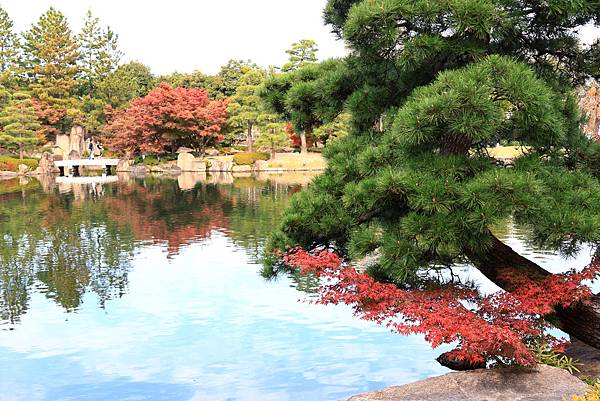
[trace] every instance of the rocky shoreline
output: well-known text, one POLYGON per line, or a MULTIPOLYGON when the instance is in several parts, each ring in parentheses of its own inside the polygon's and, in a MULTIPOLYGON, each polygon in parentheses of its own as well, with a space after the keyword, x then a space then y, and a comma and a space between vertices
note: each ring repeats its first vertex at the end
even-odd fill
MULTIPOLYGON (((173 176, 183 173, 199 173, 204 174, 227 173, 237 174, 299 172, 320 172, 326 169, 325 163, 314 165, 286 166, 273 166, 274 161, 259 160, 250 165, 236 165, 232 158, 226 156, 198 158, 189 153, 180 153, 177 160, 156 165, 133 164, 127 159, 121 159, 116 167, 116 173, 128 173, 136 175, 143 175, 147 174, 173 176)), ((8 179, 22 176, 55 175, 58 171, 50 155, 44 154, 40 160, 38 168, 32 171, 25 165, 19 165, 18 171, 0 171, 0 179, 8 179)), ((97 167, 84 167, 89 171, 101 170, 101 166, 97 167)))
POLYGON ((315 166, 305 165, 293 167, 291 166, 273 166, 274 161, 257 160, 253 164, 247 165, 237 165, 232 157, 224 156, 211 156, 203 158, 197 158, 190 153, 182 152, 178 154, 177 161, 162 164, 154 166, 150 166, 142 164, 134 164, 133 166, 129 160, 122 160, 117 166, 116 171, 140 174, 156 173, 163 174, 175 174, 184 172, 201 173, 245 173, 268 172, 281 172, 322 171, 326 169, 326 164, 315 166))
POLYGON ((514 368, 484 369, 462 372, 454 372, 404 385, 390 387, 380 391, 371 392, 350 397, 345 401, 559 401, 570 400, 572 396, 584 394, 589 388, 586 384, 565 370, 544 365, 540 365, 534 369, 514 368))

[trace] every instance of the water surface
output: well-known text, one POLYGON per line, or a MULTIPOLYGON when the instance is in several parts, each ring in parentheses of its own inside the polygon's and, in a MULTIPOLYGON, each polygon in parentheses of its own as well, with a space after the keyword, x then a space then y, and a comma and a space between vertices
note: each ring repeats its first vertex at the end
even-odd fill
POLYGON ((119 177, 118 182, 58 183, 48 180, 11 181, 0 183, 0 225, 3 234, 0 245, 0 400, 332 400, 445 372, 434 360, 436 354, 418 337, 401 337, 388 333, 385 329, 357 320, 346 307, 325 307, 297 301, 306 297, 290 277, 266 282, 259 274, 258 254, 291 194, 301 189, 311 178, 303 175, 236 178, 230 176, 210 177, 188 175, 170 179, 119 177))
MULTIPOLYGON (((375 325, 357 320, 346 306, 321 306, 297 301, 308 296, 296 288, 308 285, 285 276, 269 282, 259 276, 258 254, 291 195, 310 182, 310 176, 292 174, 250 177, 183 175, 172 178, 135 178, 121 175, 116 182, 104 182, 99 178, 76 184, 51 180, 10 180, 0 184, 0 400, 49 400, 263 400, 337 400, 359 393, 436 375, 446 372, 434 359, 442 351, 432 350, 419 336, 399 337, 375 325)), ((572 263, 530 248, 515 227, 505 226, 502 238, 539 262, 559 270, 572 263)), ((586 255, 573 263, 585 265, 586 255)))

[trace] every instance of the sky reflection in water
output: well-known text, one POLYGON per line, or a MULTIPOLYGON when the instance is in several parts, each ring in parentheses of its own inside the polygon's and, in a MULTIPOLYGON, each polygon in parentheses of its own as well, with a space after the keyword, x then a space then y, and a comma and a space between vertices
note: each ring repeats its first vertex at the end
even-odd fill
MULTIPOLYGON (((347 307, 320 306, 297 301, 306 296, 294 288, 298 284, 285 276, 269 283, 260 277, 256 257, 290 195, 308 181, 307 177, 290 175, 271 178, 189 177, 165 180, 120 178, 118 183, 101 185, 57 186, 52 182, 0 183, 0 226, 5 233, 0 248, 0 400, 25 400, 337 400, 354 394, 439 374, 446 371, 433 360, 441 351, 433 351, 419 336, 403 337, 388 333, 386 329, 357 320, 347 307)), ((506 234, 510 245, 527 247, 514 229, 506 234)), ((561 260, 545 256, 542 263, 563 267, 561 260)), ((584 265, 585 255, 574 264, 584 265)))

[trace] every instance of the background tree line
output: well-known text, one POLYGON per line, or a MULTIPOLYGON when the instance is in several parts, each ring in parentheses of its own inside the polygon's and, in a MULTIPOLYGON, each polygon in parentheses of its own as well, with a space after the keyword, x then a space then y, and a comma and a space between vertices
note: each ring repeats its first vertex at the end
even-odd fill
MULTIPOLYGON (((275 67, 261 68, 249 60, 230 60, 213 76, 198 71, 155 76, 147 66, 137 61, 122 63, 123 54, 118 45, 118 34, 88 11, 81 32, 74 32, 62 12, 50 7, 28 30, 20 34, 16 33, 10 16, 0 6, 0 146, 11 152, 19 151, 21 158, 26 150, 31 150, 55 140, 57 134, 68 132, 73 125, 82 125, 90 135, 102 135, 104 141, 118 153, 146 151, 160 153, 170 152, 181 143, 197 150, 223 141, 227 146, 243 139, 250 151, 254 150, 256 139, 260 137, 257 144, 272 151, 290 146, 290 132, 286 130, 287 115, 273 113, 260 95, 267 78, 280 75, 275 67), (140 121, 140 107, 151 103, 175 90, 171 95, 178 98, 177 108, 168 115, 152 115, 152 138, 139 134, 148 127, 149 121, 140 121), (194 117, 181 119, 176 113, 194 109, 194 117), (131 137, 149 146, 132 146, 131 137), (148 96, 152 97, 145 102, 131 102, 148 96)), ((318 47, 314 41, 302 39, 288 50, 289 60, 280 70, 287 72, 300 70, 316 63, 318 47)), ((324 130, 316 140, 324 142, 331 136, 339 136, 345 127, 334 126, 324 130), (337 131, 330 136, 331 129, 337 131)))

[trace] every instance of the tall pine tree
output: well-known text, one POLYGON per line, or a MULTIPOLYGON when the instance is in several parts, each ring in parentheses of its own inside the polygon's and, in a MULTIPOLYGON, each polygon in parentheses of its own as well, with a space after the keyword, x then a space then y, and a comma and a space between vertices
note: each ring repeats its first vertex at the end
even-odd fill
POLYGON ((29 30, 23 34, 24 44, 26 73, 30 83, 30 87, 35 97, 54 106, 70 107, 76 91, 77 78, 80 72, 80 67, 78 63, 80 56, 78 41, 71 30, 67 20, 63 14, 51 7, 29 30))
POLYGON ((282 72, 287 72, 296 70, 317 62, 318 58, 317 57, 318 48, 317 44, 314 40, 306 39, 302 39, 298 42, 293 43, 290 49, 286 50, 286 52, 289 56, 288 62, 282 66, 282 72))
POLYGON ((100 25, 99 19, 93 16, 90 9, 86 15, 83 28, 78 37, 80 45, 81 57, 81 91, 82 95, 87 95, 94 98, 97 86, 111 74, 117 68, 122 55, 118 48, 118 35, 111 30, 110 27, 103 29, 100 25))
POLYGON ((259 95, 260 90, 265 78, 265 72, 257 69, 250 69, 240 79, 234 95, 231 99, 228 109, 230 115, 229 124, 242 130, 245 134, 248 150, 253 152, 253 147, 254 139, 253 134, 256 127, 265 112, 263 102, 259 95))
MULTIPOLYGON (((585 47, 577 36, 578 29, 587 24, 598 26, 599 3, 587 1, 547 2, 512 0, 444 1, 414 0, 328 0, 325 17, 349 47, 350 56, 306 80, 294 70, 292 78, 276 77, 267 83, 267 99, 281 115, 297 116, 295 126, 301 128, 304 117, 317 116, 328 122, 345 109, 352 113, 349 135, 325 147, 329 167, 311 186, 293 198, 271 243, 277 248, 300 245, 311 249, 332 247, 355 260, 375 252, 378 262, 368 269, 373 278, 412 290, 439 284, 430 280, 432 271, 447 272, 454 264, 469 262, 506 292, 524 291, 524 283, 560 279, 500 241, 490 230, 495 223, 511 217, 531 231, 531 242, 570 255, 589 243, 600 253, 600 147, 580 131, 580 117, 572 89, 592 76, 597 78, 600 43, 585 47), (485 151, 487 143, 514 137, 528 150, 507 169, 485 151)), ((570 335, 600 349, 600 294, 596 294, 587 302, 555 306, 548 318, 570 335)))
POLYGON ((24 151, 33 147, 38 141, 37 133, 41 126, 39 122, 29 94, 22 92, 17 92, 12 95, 12 98, 0 114, 0 123, 2 127, 0 134, 0 143, 6 147, 18 149, 20 160, 24 155, 24 151))
POLYGON ((4 9, 0 7, 0 84, 9 87, 14 87, 16 83, 16 78, 17 68, 19 60, 20 48, 19 37, 13 32, 13 23, 8 14, 4 9))
POLYGON ((78 43, 64 15, 51 7, 23 36, 24 62, 23 66, 28 85, 33 95, 35 105, 44 127, 45 134, 50 140, 55 135, 61 132, 66 132, 70 127, 74 119, 80 115, 78 100, 76 96, 80 67, 78 63, 80 56, 78 43))

